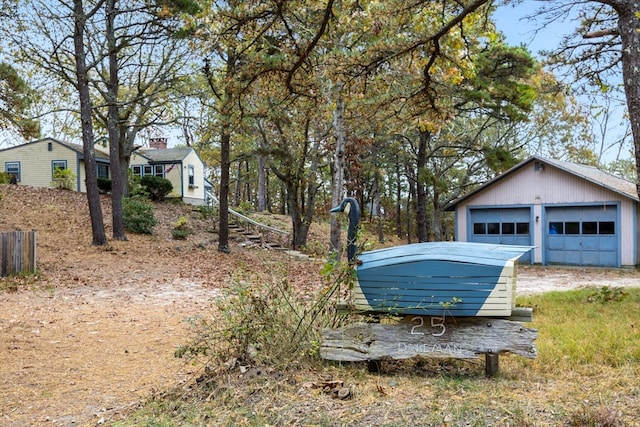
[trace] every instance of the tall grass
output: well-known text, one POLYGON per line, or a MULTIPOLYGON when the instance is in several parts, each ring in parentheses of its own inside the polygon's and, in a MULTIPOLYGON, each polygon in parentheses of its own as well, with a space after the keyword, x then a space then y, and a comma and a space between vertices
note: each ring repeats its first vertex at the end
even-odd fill
POLYGON ((533 326, 539 330, 537 363, 540 370, 555 372, 582 368, 589 369, 589 365, 602 365, 615 367, 640 363, 640 292, 636 289, 620 292, 616 298, 609 298, 608 288, 590 288, 563 292, 551 292, 538 296, 519 300, 520 305, 535 307, 533 326))
MULTIPOLYGON (((500 356, 500 373, 492 379, 484 378, 482 361, 407 360, 385 362, 379 374, 369 374, 364 364, 331 363, 318 359, 312 352, 320 329, 333 316, 325 316, 330 310, 313 309, 314 305, 282 283, 259 287, 240 281, 217 304, 212 315, 218 321, 216 341, 202 341, 210 335, 198 335, 190 344, 209 342, 209 350, 244 352, 255 362, 269 365, 262 376, 236 370, 213 373, 207 380, 157 396, 116 424, 120 426, 149 425, 213 426, 240 425, 398 426, 405 425, 456 426, 587 426, 616 427, 640 425, 635 415, 640 412, 640 335, 639 331, 640 289, 630 289, 614 296, 595 288, 518 298, 519 305, 534 307, 534 321, 529 326, 538 329, 538 358, 533 361, 516 356, 500 356), (325 391, 324 384, 338 382, 352 389, 351 400, 337 400, 325 391)), ((220 352, 217 360, 222 363, 231 353, 220 352)))

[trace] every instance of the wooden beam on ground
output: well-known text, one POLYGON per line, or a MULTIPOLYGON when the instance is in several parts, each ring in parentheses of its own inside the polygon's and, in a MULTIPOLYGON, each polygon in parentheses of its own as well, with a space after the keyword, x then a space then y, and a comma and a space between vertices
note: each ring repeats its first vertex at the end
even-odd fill
POLYGON ((404 322, 393 324, 367 323, 354 323, 339 329, 324 329, 322 333, 322 342, 319 353, 324 359, 339 361, 368 361, 388 358, 397 359, 405 359, 419 356, 430 357, 469 359, 476 358, 483 353, 497 355, 511 352, 534 360, 537 351, 534 342, 537 337, 537 330, 524 327, 523 323, 503 319, 471 317, 465 318, 456 318, 450 317, 445 319, 437 317, 407 316, 404 322))

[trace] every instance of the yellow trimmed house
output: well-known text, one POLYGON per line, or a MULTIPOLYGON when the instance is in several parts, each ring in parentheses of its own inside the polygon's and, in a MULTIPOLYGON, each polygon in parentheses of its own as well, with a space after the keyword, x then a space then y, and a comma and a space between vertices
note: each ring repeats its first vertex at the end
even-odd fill
MULTIPOLYGON (((0 171, 16 176, 17 184, 39 187, 51 187, 55 168, 71 170, 75 176, 73 189, 80 192, 86 192, 83 145, 64 142, 51 138, 45 138, 36 141, 0 150, 0 171)), ((154 148, 140 149, 131 155, 131 168, 133 173, 140 176, 151 174, 164 177, 173 183, 173 191, 168 197, 179 197, 186 203, 197 205, 205 204, 205 188, 204 165, 198 154, 191 147, 166 149, 166 139, 159 139, 161 144, 150 144, 154 148)), ((111 178, 108 145, 101 141, 95 145, 98 178, 111 178)))
POLYGON ((206 198, 204 168, 204 164, 197 153, 192 147, 166 148, 166 139, 159 138, 150 141, 151 148, 140 148, 132 154, 130 164, 133 174, 141 177, 147 175, 154 175, 162 177, 170 181, 173 186, 173 191, 167 197, 180 197, 186 203, 197 205, 204 205, 206 198))
MULTIPOLYGON (((45 138, 24 144, 0 150, 0 171, 16 176, 18 184, 39 187, 52 187, 54 169, 70 169, 75 176, 74 191, 86 192, 83 148, 82 145, 64 142, 51 138, 45 138)), ((108 153, 97 150, 95 152, 98 176, 105 178, 110 178, 108 153)))

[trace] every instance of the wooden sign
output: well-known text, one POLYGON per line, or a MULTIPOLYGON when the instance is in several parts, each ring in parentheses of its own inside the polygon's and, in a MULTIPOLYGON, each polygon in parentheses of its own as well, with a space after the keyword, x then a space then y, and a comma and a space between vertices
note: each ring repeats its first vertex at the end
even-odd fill
POLYGON ((323 359, 338 361, 369 361, 387 358, 404 359, 420 356, 464 359, 475 358, 482 354, 494 354, 513 353, 532 359, 536 358, 536 349, 534 341, 537 337, 537 330, 524 327, 522 322, 491 318, 471 317, 466 318, 413 316, 406 316, 402 322, 393 324, 371 323, 354 323, 339 329, 325 328, 322 333, 322 342, 319 353, 323 359))

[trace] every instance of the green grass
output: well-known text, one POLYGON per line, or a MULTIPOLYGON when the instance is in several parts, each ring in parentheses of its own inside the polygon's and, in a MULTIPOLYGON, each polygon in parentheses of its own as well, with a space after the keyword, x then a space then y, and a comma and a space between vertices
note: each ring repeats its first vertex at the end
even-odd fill
POLYGON ((619 298, 611 298, 595 288, 564 292, 555 292, 518 299, 519 305, 534 307, 534 321, 526 326, 538 329, 538 359, 532 360, 513 355, 500 356, 500 373, 494 378, 485 378, 482 358, 472 361, 421 359, 384 362, 382 373, 368 374, 365 364, 335 363, 320 360, 297 367, 289 363, 286 370, 275 369, 276 364, 265 368, 266 375, 251 377, 236 370, 202 377, 200 383, 155 396, 123 419, 111 423, 115 426, 236 426, 289 425, 320 426, 390 426, 413 425, 446 426, 589 426, 616 427, 640 425, 635 415, 640 412, 640 332, 638 322, 640 310, 640 289, 629 289, 619 298), (322 385, 339 380, 353 392, 350 400, 337 400, 322 385))

